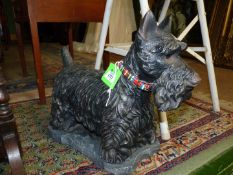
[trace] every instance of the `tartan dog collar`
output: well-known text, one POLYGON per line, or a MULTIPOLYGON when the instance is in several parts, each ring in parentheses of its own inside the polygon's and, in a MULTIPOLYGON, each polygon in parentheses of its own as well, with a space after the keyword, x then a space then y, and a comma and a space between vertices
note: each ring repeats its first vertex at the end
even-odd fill
POLYGON ((117 65, 122 72, 123 75, 131 82, 137 87, 142 90, 147 91, 151 91, 153 85, 154 85, 153 83, 149 83, 145 81, 143 81, 137 78, 139 77, 136 76, 131 74, 129 70, 123 66, 123 61, 119 61, 118 63, 117 61, 117 65))

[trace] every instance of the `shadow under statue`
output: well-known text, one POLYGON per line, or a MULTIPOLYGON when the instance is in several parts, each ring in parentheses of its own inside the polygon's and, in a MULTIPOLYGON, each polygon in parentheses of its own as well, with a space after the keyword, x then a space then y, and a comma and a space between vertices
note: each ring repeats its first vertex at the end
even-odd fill
POLYGON ((55 78, 52 97, 51 118, 48 129, 50 137, 63 144, 69 145, 73 148, 78 150, 89 158, 98 166, 114 174, 128 174, 133 171, 138 161, 149 156, 158 151, 160 145, 155 133, 155 127, 153 123, 155 116, 153 109, 153 103, 150 97, 153 95, 155 103, 159 111, 165 111, 178 108, 183 101, 191 97, 191 91, 198 83, 200 79, 197 73, 187 66, 179 56, 180 52, 186 48, 186 44, 175 39, 169 32, 169 18, 166 18, 161 24, 157 25, 153 13, 149 11, 142 20, 134 42, 125 58, 108 69, 103 76, 102 71, 90 70, 74 64, 70 55, 67 49, 63 48, 62 52, 64 68, 55 78), (101 81, 101 77, 108 80, 108 83, 101 81), (120 78, 115 81, 114 76, 120 78), (116 82, 114 88, 111 86, 116 82))

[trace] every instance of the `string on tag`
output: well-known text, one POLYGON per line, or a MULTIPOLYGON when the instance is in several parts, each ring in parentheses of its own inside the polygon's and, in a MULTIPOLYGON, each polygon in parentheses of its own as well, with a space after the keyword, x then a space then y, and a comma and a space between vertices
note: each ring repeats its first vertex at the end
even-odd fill
MULTIPOLYGON (((117 65, 122 61, 118 61, 113 65, 115 65, 113 77, 113 79, 115 79, 117 70, 118 68, 118 66, 117 65)), ((107 91, 108 93, 108 98, 105 106, 107 107, 108 105, 108 103, 110 99, 112 90, 111 89, 110 87, 107 91)))
POLYGON ((108 98, 105 106, 106 106, 107 108, 108 104, 111 94, 111 89, 110 88, 107 90, 108 94, 108 98))

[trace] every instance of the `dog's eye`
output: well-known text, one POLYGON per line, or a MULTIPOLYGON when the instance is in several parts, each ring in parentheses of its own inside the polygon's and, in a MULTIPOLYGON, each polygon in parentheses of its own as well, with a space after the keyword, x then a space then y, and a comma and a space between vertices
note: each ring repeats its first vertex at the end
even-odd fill
POLYGON ((172 55, 177 54, 181 51, 180 50, 178 47, 177 49, 171 50, 166 53, 165 54, 167 59, 171 57, 172 55))
POLYGON ((172 54, 167 54, 166 57, 166 59, 169 59, 170 58, 172 54))
POLYGON ((153 47, 150 51, 152 53, 158 53, 162 52, 163 48, 162 46, 155 46, 157 47, 153 47))

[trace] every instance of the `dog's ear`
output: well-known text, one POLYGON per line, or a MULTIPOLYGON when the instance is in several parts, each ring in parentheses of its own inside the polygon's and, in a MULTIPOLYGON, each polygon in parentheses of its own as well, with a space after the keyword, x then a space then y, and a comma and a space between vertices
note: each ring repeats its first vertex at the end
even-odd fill
POLYGON ((153 11, 148 11, 145 15, 141 21, 138 33, 145 39, 148 40, 152 38, 152 36, 153 38, 158 27, 154 16, 152 12, 153 11))
POLYGON ((172 16, 168 15, 170 16, 166 16, 164 20, 160 23, 158 27, 160 27, 158 28, 164 31, 164 32, 171 33, 171 26, 172 20, 172 16))

